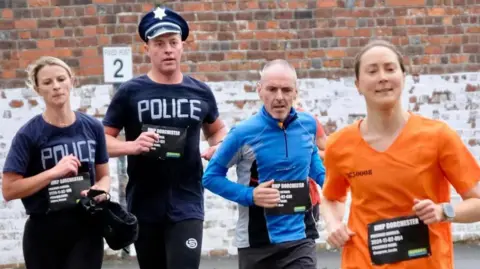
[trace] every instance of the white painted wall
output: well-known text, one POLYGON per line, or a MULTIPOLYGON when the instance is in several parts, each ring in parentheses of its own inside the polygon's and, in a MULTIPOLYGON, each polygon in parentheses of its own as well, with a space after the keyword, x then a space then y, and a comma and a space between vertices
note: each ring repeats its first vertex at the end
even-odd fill
MULTIPOLYGON (((480 134, 478 109, 480 102, 480 73, 464 73, 445 75, 427 75, 414 78, 408 76, 403 96, 403 104, 406 108, 418 111, 422 115, 441 119, 457 130, 474 155, 480 159, 480 134)), ((303 106, 308 110, 318 115, 325 128, 339 129, 352 122, 356 116, 365 113, 364 101, 355 89, 352 77, 337 80, 315 79, 305 79, 300 81, 300 94, 303 106)), ((44 108, 43 102, 34 92, 23 89, 9 89, 0 91, 0 168, 2 168, 13 137, 18 128, 34 115, 42 112, 44 108), (22 106, 14 108, 22 102, 22 106)), ((204 255, 236 254, 236 250, 232 243, 237 216, 236 205, 206 191, 206 211, 203 248, 204 255)), ((229 126, 248 117, 258 110, 260 103, 256 93, 252 91, 254 82, 222 82, 208 83, 212 88, 216 96, 221 116, 229 126)), ((26 218, 22 204, 19 200, 6 203, 0 193, 0 265, 23 263, 21 242, 23 229, 26 218)), ((92 85, 73 90, 72 101, 73 108, 87 107, 87 113, 100 117, 105 113, 113 88, 109 85, 92 85)), ((453 231, 455 241, 480 237, 480 223, 473 224, 454 224, 453 231)), ((119 189, 119 177, 125 171, 117 163, 118 159, 114 158, 110 162, 113 181, 112 192, 113 199, 118 199, 119 189)), ((323 224, 319 222, 319 229, 322 235, 318 242, 324 242, 323 224)), ((231 179, 235 181, 235 170, 230 168, 229 174, 231 179)), ((452 190, 454 202, 459 201, 459 196, 452 190)), ((205 141, 201 141, 201 146, 204 150, 207 146, 205 141)), ((107 251, 108 254, 118 254, 118 252, 107 251)), ((136 255, 132 248, 132 255, 136 255)))

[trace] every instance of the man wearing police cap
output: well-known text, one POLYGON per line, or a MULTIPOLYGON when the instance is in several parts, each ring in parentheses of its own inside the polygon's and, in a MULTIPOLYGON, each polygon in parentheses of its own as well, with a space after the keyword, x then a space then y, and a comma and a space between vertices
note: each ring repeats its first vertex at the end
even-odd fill
POLYGON ((103 121, 107 138, 107 147, 111 157, 127 155, 129 180, 126 190, 128 209, 139 218, 139 237, 135 245, 138 261, 141 269, 156 268, 185 269, 199 268, 202 240, 204 211, 203 188, 201 182, 203 171, 201 157, 209 159, 226 133, 224 125, 220 119, 214 95, 208 85, 180 72, 180 61, 183 51, 183 43, 189 36, 189 26, 181 16, 168 8, 157 7, 143 16, 138 27, 140 37, 145 42, 144 49, 151 62, 151 68, 148 73, 132 79, 122 84, 114 96, 103 121), (199 154, 200 128, 211 146, 207 151, 199 154), (121 129, 125 130, 126 141, 120 141, 117 137, 121 129))

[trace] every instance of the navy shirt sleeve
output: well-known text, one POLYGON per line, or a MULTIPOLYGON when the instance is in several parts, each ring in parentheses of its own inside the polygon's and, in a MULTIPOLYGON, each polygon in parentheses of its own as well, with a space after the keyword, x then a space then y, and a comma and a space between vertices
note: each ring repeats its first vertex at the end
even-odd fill
POLYGON ((109 105, 105 116, 102 123, 106 126, 116 128, 122 130, 125 125, 127 118, 127 109, 128 101, 126 84, 122 84, 117 91, 113 97, 109 105))
POLYGON ((25 132, 19 131, 14 137, 8 154, 5 161, 3 172, 13 172, 25 176, 27 172, 28 165, 30 160, 32 144, 32 142, 25 132))
POLYGON ((209 110, 204 120, 204 123, 212 124, 218 118, 219 114, 216 99, 210 87, 206 86, 208 90, 207 98, 208 98, 207 102, 208 104, 209 110))
POLYGON ((109 157, 106 144, 106 139, 103 127, 101 124, 96 124, 95 127, 96 134, 97 138, 96 139, 95 160, 95 164, 103 164, 108 162, 109 161, 109 157))

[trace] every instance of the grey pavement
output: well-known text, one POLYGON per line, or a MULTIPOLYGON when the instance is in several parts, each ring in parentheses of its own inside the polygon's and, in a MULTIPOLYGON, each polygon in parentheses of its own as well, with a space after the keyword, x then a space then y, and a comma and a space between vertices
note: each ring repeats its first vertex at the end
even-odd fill
MULTIPOLYGON (((454 252, 455 264, 455 269, 479 269, 480 253, 480 246, 475 244, 456 244, 454 252)), ((236 257, 231 258, 206 258, 202 259, 200 269, 238 269, 236 257)), ((340 268, 340 252, 320 251, 318 254, 318 269, 336 269, 340 268)), ((104 264, 103 269, 137 269, 139 268, 135 260, 131 261, 106 261, 104 264)))

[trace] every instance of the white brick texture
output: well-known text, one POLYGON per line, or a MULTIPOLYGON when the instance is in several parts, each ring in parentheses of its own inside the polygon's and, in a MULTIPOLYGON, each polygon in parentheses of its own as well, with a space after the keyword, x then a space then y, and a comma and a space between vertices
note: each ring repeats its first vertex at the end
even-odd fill
MULTIPOLYGON (((475 156, 480 158, 480 129, 477 124, 479 118, 478 111, 480 100, 480 73, 461 73, 444 75, 408 76, 403 94, 403 106, 424 116, 442 119, 456 129, 475 156)), ((316 79, 305 79, 300 81, 300 95, 302 104, 306 110, 318 115, 328 133, 338 130, 365 113, 365 102, 355 89, 353 78, 343 78, 338 80, 316 79)), ((207 255, 236 254, 236 250, 232 243, 237 215, 236 205, 206 191, 206 213, 204 231, 203 253, 207 255)), ((34 115, 42 112, 44 108, 43 101, 33 92, 23 89, 0 90, 0 168, 2 168, 13 137, 18 128, 34 115)), ((261 104, 254 89, 254 82, 243 81, 239 82, 215 82, 209 83, 217 99, 221 117, 230 126, 252 115, 261 104)), ((23 229, 26 217, 22 204, 19 200, 6 203, 0 193, 0 265, 23 263, 21 242, 23 229)), ((110 85, 90 85, 73 90, 71 102, 74 109, 86 109, 87 113, 97 116, 100 121, 108 105, 114 88, 110 85)), ((456 241, 474 239, 480 237, 480 223, 455 225, 452 232, 456 241)), ((119 178, 125 174, 124 162, 114 157, 110 162, 113 181, 112 196, 118 201, 121 188, 119 178)), ((323 224, 319 223, 319 229, 322 235, 318 242, 324 243, 323 224)), ((229 169, 229 178, 234 181, 236 177, 234 169, 229 169)), ((452 189, 452 201, 457 202, 461 199, 452 189)), ((200 148, 204 149, 208 146, 202 139, 200 148)), ((113 252, 107 249, 107 254, 118 254, 118 252, 113 252)), ((135 255, 133 247, 131 255, 135 255)))

